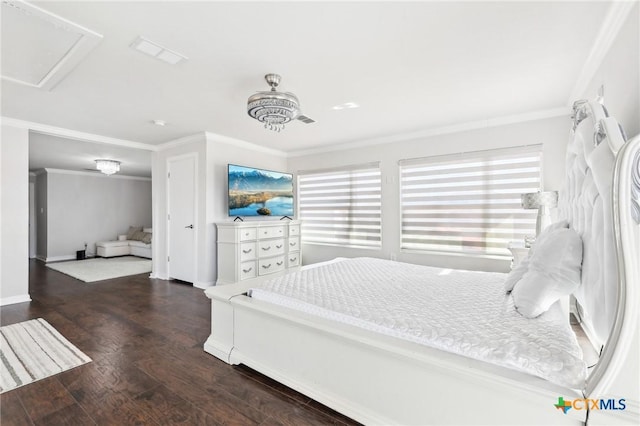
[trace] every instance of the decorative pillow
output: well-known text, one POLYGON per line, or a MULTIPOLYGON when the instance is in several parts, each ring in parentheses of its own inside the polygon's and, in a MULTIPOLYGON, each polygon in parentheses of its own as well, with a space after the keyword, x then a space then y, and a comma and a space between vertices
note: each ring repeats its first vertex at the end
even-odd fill
POLYGON ((150 244, 151 242, 152 237, 152 233, 147 232, 143 232, 144 235, 140 241, 146 244, 150 244))
POLYGON ((144 237, 145 233, 142 231, 136 231, 130 239, 136 241, 142 241, 142 240, 144 237))
POLYGON ((504 289, 507 294, 511 293, 515 285, 524 275, 528 271, 529 265, 529 255, 510 271, 504 283, 504 289))
POLYGON ((504 283, 504 288, 506 293, 509 294, 517 282, 522 278, 529 268, 529 260, 533 253, 535 246, 544 241, 550 234, 559 229, 565 229, 569 227, 567 220, 561 220, 546 227, 537 238, 527 257, 520 262, 515 268, 510 271, 504 283))
POLYGON ((131 226, 130 225, 129 230, 127 233, 127 240, 132 240, 135 238, 133 238, 136 233, 142 231, 142 227, 135 227, 131 226))
POLYGON ((562 220, 552 224, 548 226, 537 236, 535 241, 530 251, 535 251, 535 247, 540 244, 551 234, 560 229, 565 229, 569 228, 569 224, 567 220, 562 220))
POLYGON ((549 233, 537 243, 535 250, 530 254, 528 270, 515 285, 511 293, 517 310, 524 316, 528 318, 535 318, 548 310, 550 306, 562 297, 570 294, 577 289, 580 283, 582 256, 582 241, 579 235, 572 229, 559 228, 549 233))

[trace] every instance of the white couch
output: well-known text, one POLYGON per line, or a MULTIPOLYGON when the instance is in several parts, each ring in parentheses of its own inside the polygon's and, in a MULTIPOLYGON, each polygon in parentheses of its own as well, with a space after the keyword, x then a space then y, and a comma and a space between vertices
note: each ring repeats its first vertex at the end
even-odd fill
MULTIPOLYGON (((108 241, 96 243, 96 252, 98 257, 109 257, 131 255, 148 258, 152 258, 152 245, 136 240, 128 240, 126 235, 119 235, 117 241, 108 241)), ((151 233, 152 232, 151 228, 146 228, 142 231, 151 233)))

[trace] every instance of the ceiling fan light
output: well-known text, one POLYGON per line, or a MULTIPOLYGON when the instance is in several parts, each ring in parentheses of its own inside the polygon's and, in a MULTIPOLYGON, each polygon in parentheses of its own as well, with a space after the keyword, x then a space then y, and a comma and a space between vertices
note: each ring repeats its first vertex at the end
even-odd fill
POLYGON ((121 162, 115 160, 103 159, 96 159, 96 169, 103 173, 103 174, 110 175, 114 174, 120 171, 120 166, 121 162))
POLYGON ((271 86, 271 91, 259 92, 249 97, 247 104, 247 111, 249 116, 263 123, 265 128, 278 132, 284 129, 286 123, 296 119, 301 113, 298 99, 294 94, 275 91, 280 81, 280 76, 276 74, 268 74, 264 77, 271 86))

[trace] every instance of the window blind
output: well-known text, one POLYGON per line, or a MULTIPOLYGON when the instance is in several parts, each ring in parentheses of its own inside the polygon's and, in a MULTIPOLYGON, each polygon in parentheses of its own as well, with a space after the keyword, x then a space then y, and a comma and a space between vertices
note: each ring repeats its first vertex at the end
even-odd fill
POLYGON ((381 244, 381 176, 379 163, 368 164, 328 170, 298 172, 298 206, 303 228, 302 242, 357 247, 379 248, 381 244))
POLYGON ((509 257, 508 242, 513 241, 523 241, 524 235, 535 235, 535 227, 537 210, 526 210, 521 207, 521 194, 541 190, 541 177, 542 145, 483 151, 400 161, 401 187, 401 249, 491 255, 509 257))

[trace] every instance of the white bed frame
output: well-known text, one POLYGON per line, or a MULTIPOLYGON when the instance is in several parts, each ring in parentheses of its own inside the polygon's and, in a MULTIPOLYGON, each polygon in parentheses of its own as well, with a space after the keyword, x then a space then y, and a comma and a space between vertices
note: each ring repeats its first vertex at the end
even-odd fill
POLYGON ((569 389, 526 374, 305 314, 252 299, 244 294, 254 283, 247 282, 210 288, 205 291, 212 303, 212 332, 204 346, 205 351, 230 364, 244 364, 364 424, 529 424, 604 425, 640 423, 640 354, 639 348, 640 272, 640 136, 624 144, 623 136, 615 120, 605 117, 604 109, 596 103, 576 103, 576 121, 591 121, 597 125, 596 136, 600 143, 608 143, 612 153, 616 155, 611 204, 614 219, 616 254, 619 279, 611 285, 618 285, 615 321, 598 363, 592 370, 584 390, 569 389), (565 414, 553 407, 561 395, 566 401, 580 399, 625 399, 626 410, 570 410, 565 414))

